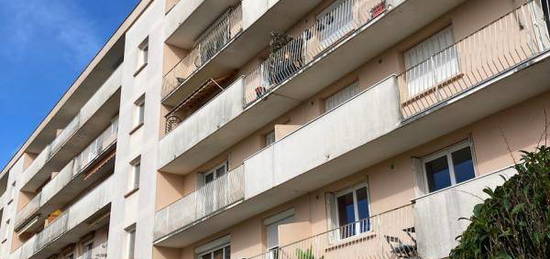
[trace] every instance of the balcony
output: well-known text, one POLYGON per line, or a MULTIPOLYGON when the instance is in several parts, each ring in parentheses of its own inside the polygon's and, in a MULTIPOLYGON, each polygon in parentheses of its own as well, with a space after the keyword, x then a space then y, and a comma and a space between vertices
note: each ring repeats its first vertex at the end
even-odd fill
POLYGON ((10 258, 16 259, 41 258, 46 258, 57 253, 66 246, 73 243, 85 234, 98 229, 109 223, 109 208, 111 201, 111 191, 113 187, 112 180, 113 179, 109 178, 85 195, 60 216, 47 226, 40 232, 27 241, 16 251, 11 254, 10 258))
POLYGON ((285 31, 293 25, 312 9, 319 4, 321 0, 300 1, 286 0, 268 0, 242 1, 236 8, 231 9, 238 1, 194 0, 192 1, 180 1, 167 16, 167 29, 166 34, 170 35, 166 41, 167 44, 189 51, 189 55, 169 73, 165 77, 165 82, 163 86, 163 104, 171 106, 176 106, 188 95, 209 79, 223 78, 234 73, 245 65, 269 44, 271 31, 285 31), (213 36, 208 40, 215 40, 202 51, 199 50, 201 44, 200 41, 209 37, 199 37, 204 33, 213 36), (229 9, 234 11, 234 15, 223 13, 229 9), (216 17, 222 18, 216 21, 216 17))
POLYGON ((398 77, 400 92, 402 113, 405 118, 410 118, 434 107, 470 90, 483 83, 487 82, 521 66, 527 65, 527 61, 531 60, 550 49, 550 40, 543 11, 532 1, 514 10, 501 18, 447 47, 399 75, 398 77))
POLYGON ((458 243, 456 239, 467 227, 469 222, 465 220, 457 220, 462 217, 468 218, 472 215, 474 206, 482 202, 489 196, 482 190, 488 187, 492 189, 504 183, 502 176, 508 178, 516 173, 515 168, 507 168, 502 170, 478 177, 466 182, 420 197, 416 199, 414 208, 418 245, 418 252, 424 258, 440 258, 447 257, 452 248, 456 247, 458 243))
POLYGON ((154 240, 162 239, 172 234, 184 231, 191 226, 219 213, 227 208, 233 206, 244 198, 244 173, 242 166, 201 187, 194 192, 182 198, 156 213, 154 231, 154 240))
POLYGON ((68 203, 72 199, 99 179, 110 173, 114 167, 114 153, 109 151, 114 150, 116 141, 118 125, 118 120, 116 120, 93 141, 77 156, 72 160, 48 183, 43 187, 41 192, 36 195, 28 204, 19 211, 15 223, 15 230, 18 231, 24 229, 24 232, 33 232, 37 230, 49 214, 68 203))
POLYGON ((48 178, 52 172, 58 172, 77 154, 86 147, 90 140, 89 136, 96 136, 111 123, 112 118, 117 115, 120 98, 121 76, 121 65, 82 108, 78 114, 58 136, 36 157, 29 167, 25 170, 21 180, 23 184, 21 190, 28 192, 35 192, 48 178))
MULTIPOLYGON (((261 259, 284 258, 293 259, 318 258, 415 258, 417 253, 413 207, 412 205, 407 205, 385 212, 379 214, 357 222, 314 235, 308 238, 283 245, 266 253, 251 257, 248 259, 261 259)), ((290 235, 283 238, 279 237, 279 240, 296 239, 290 235)), ((279 236, 284 235, 284 233, 279 233, 279 236)))
MULTIPOLYGON (((178 129, 168 134, 161 143, 160 170, 172 173, 185 174, 230 147, 320 91, 328 85, 352 71, 388 48, 394 45, 462 2, 461 0, 436 1, 432 0, 382 1, 376 0, 346 0, 334 12, 335 17, 343 17, 342 10, 352 8, 354 17, 340 30, 328 37, 315 30, 315 25, 295 35, 293 40, 244 77, 244 92, 242 96, 231 100, 225 100, 225 106, 230 107, 239 104, 244 106, 243 110, 234 115, 231 120, 215 120, 215 132, 208 132, 208 137, 192 138, 192 142, 183 142, 187 137, 178 129), (304 38, 298 35, 307 35, 309 39, 306 44, 304 38), (395 23, 404 25, 396 28, 395 23), (164 141, 169 138, 176 142, 164 141), (214 139, 219 140, 212 145, 214 139)), ((234 91, 231 86, 225 91, 234 91)), ((209 118, 216 117, 216 114, 211 114, 209 118)), ((216 102, 217 96, 211 103, 216 102)))

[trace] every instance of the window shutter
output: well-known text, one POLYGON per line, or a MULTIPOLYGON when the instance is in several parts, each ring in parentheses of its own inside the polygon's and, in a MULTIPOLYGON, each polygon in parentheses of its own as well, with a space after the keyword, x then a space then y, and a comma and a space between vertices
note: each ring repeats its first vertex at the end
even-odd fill
POLYGON ((336 228, 338 228, 338 221, 336 213, 336 197, 334 193, 325 193, 326 205, 326 213, 327 217, 328 229, 332 231, 329 232, 329 242, 332 243, 336 242, 338 239, 338 232, 340 231, 335 231, 336 228))
POLYGON ((355 83, 342 89, 325 100, 325 111, 328 111, 334 108, 347 101, 357 94, 359 92, 359 88, 357 83, 355 83))

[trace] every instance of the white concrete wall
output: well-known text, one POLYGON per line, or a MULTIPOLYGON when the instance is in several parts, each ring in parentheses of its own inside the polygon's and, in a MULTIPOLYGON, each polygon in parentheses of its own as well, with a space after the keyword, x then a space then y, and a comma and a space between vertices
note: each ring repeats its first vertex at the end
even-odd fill
MULTIPOLYGON (((152 257, 153 229, 155 207, 157 154, 160 132, 162 75, 164 42, 165 38, 165 2, 161 0, 152 2, 128 31, 125 36, 125 61, 122 68, 122 83, 117 146, 117 154, 115 163, 114 186, 112 192, 114 196, 111 211, 109 230, 108 259, 115 259, 124 258, 127 248, 127 234, 126 229, 136 223, 136 247, 135 256, 140 259, 152 257), (129 193, 128 183, 131 167, 130 162, 141 155, 141 169, 139 190, 129 193), (148 36, 149 42, 149 54, 148 65, 136 75, 138 56, 138 47, 148 36), (145 95, 145 122, 140 128, 135 128, 135 101, 145 95)), ((177 15, 178 10, 171 10, 170 15, 177 15)), ((186 5, 191 1, 184 1, 186 5)))
POLYGON ((397 89, 395 77, 390 77, 355 97, 347 102, 306 125, 245 161, 245 199, 249 199, 255 196, 325 163, 330 160, 354 149, 380 136, 389 132, 399 126, 401 119, 397 89))
POLYGON ((465 220, 457 220, 462 217, 468 218, 472 215, 474 206, 484 201, 489 196, 482 190, 487 187, 494 189, 498 186, 503 184, 504 180, 501 176, 508 178, 517 173, 514 168, 507 168, 507 169, 482 176, 446 189, 432 193, 417 199, 415 206, 415 222, 419 255, 423 258, 442 258, 448 256, 452 248, 456 247, 458 243, 456 239, 469 225, 469 221, 465 220))
POLYGON ((243 20, 243 30, 245 30, 251 25, 269 9, 274 3, 279 0, 242 0, 243 20))
POLYGON ((183 22, 188 19, 193 12, 202 4, 207 0, 184 0, 178 2, 166 16, 165 31, 164 36, 163 34, 163 39, 165 39, 174 33, 183 22))
POLYGON ((234 83, 192 115, 185 120, 175 129, 167 135, 160 141, 159 168, 164 166, 216 131, 222 126, 239 115, 243 112, 243 81, 240 77, 234 83))

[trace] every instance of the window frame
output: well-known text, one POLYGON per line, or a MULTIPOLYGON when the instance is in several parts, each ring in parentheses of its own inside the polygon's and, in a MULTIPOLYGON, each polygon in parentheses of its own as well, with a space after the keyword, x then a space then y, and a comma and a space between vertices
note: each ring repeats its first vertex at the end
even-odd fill
POLYGON ((138 156, 138 157, 134 159, 129 163, 131 168, 130 173, 129 171, 128 188, 128 193, 130 193, 134 191, 139 189, 140 182, 141 168, 141 156, 138 156))
POLYGON ((275 131, 274 129, 264 135, 264 143, 265 147, 267 147, 275 143, 276 142, 276 138, 275 131))
POLYGON ((470 153, 472 160, 474 175, 473 180, 479 176, 476 167, 477 162, 476 161, 474 148, 471 140, 466 140, 461 142, 460 142, 444 148, 436 152, 421 158, 421 164, 423 177, 425 188, 425 193, 432 193, 447 189, 457 185, 454 164, 452 160, 452 154, 457 151, 461 150, 468 147, 470 148, 470 153), (433 161, 445 156, 446 158, 447 164, 449 168, 449 174, 451 182, 451 185, 447 187, 432 191, 430 189, 428 175, 426 168, 426 164, 433 161))
POLYGON ((325 111, 325 113, 329 112, 335 109, 344 104, 355 97, 356 96, 361 93, 361 92, 358 81, 355 81, 351 83, 346 85, 325 98, 324 98, 323 102, 325 111), (329 102, 338 95, 340 95, 344 93, 344 91, 350 91, 353 90, 353 93, 344 100, 335 105, 331 106, 333 107, 328 107, 329 102))
MULTIPOLYGON (((197 254, 197 258, 200 259, 204 256, 208 254, 212 255, 211 256, 210 258, 214 258, 214 257, 213 253, 219 250, 222 250, 223 252, 223 259, 227 258, 226 257, 226 248, 232 249, 231 248, 231 243, 229 242, 227 243, 225 243, 218 246, 216 246, 205 251, 199 254, 197 254)), ((229 257, 230 259, 231 253, 231 252, 230 252, 229 257)))
POLYGON ((223 168, 225 168, 225 172, 222 176, 226 175, 229 173, 228 166, 228 162, 226 161, 214 167, 206 172, 205 172, 201 174, 203 187, 204 186, 207 185, 206 178, 207 176, 212 174, 213 176, 213 180, 210 182, 209 183, 213 182, 221 176, 218 176, 217 173, 218 169, 223 168))
POLYGON ((134 116, 133 114, 134 120, 134 128, 137 128, 144 124, 145 118, 145 95, 142 95, 141 97, 137 99, 134 103, 135 107, 134 116))
POLYGON ((149 36, 148 36, 138 45, 137 50, 136 71, 134 75, 138 74, 142 71, 144 67, 146 67, 149 62, 149 55, 150 51, 149 50, 149 36))
POLYGON ((132 224, 132 225, 128 227, 125 229, 126 233, 126 245, 125 258, 128 259, 135 259, 135 254, 136 240, 136 224, 132 224))
POLYGON ((83 259, 93 259, 93 254, 94 246, 93 248, 94 242, 93 240, 91 240, 84 242, 82 245, 82 253, 83 259), (90 253, 90 257, 86 257, 87 254, 85 253, 90 253))
POLYGON ((357 191, 360 189, 365 188, 367 197, 367 210, 369 214, 368 221, 370 226, 371 209, 371 203, 369 190, 368 186, 368 182, 362 182, 364 183, 357 184, 347 188, 339 191, 334 194, 334 199, 335 219, 334 219, 337 223, 337 240, 345 240, 351 238, 368 234, 372 231, 371 227, 369 226, 368 230, 361 232, 360 227, 361 227, 361 223, 359 219, 359 212, 357 198, 357 191), (338 207, 338 198, 348 194, 353 193, 354 212, 356 220, 354 222, 346 224, 345 226, 353 224, 357 224, 359 231, 356 231, 356 233, 343 238, 340 232, 342 227, 345 227, 340 224, 340 215, 338 207))

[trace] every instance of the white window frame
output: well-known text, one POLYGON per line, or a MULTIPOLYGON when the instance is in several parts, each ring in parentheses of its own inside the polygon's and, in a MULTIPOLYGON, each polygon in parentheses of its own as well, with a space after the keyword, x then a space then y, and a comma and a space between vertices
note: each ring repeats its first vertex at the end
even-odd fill
POLYGON ((362 188, 366 188, 367 200, 367 208, 369 212, 369 217, 368 219, 370 223, 371 211, 371 203, 369 190, 368 183, 364 182, 365 183, 358 184, 338 192, 334 194, 335 214, 336 218, 334 219, 337 223, 338 228, 337 233, 337 240, 343 240, 367 234, 371 232, 372 228, 369 223, 369 228, 366 232, 361 232, 361 223, 359 220, 359 212, 357 198, 357 190, 362 188), (353 192, 354 206, 354 210, 356 221, 356 233, 343 238, 340 231, 343 226, 341 226, 339 220, 340 218, 338 206, 338 198, 353 192))
POLYGON ((147 37, 138 45, 137 62, 137 68, 138 72, 149 63, 149 37, 147 37))
POLYGON ((130 171, 128 181, 128 191, 131 192, 136 190, 139 189, 140 182, 141 168, 141 156, 138 156, 138 157, 131 161, 130 164, 130 171))
POLYGON ((226 257, 226 249, 227 247, 231 248, 230 236, 225 236, 201 246, 196 249, 195 248, 195 253, 198 259, 199 259, 208 254, 212 254, 212 256, 215 251, 222 249, 223 253, 223 259, 227 258, 226 257))
POLYGON ((134 102, 135 107, 134 116, 134 127, 138 127, 144 124, 145 116, 145 95, 143 95, 134 102))
POLYGON ((472 159, 474 174, 474 179, 478 177, 476 166, 475 154, 472 142, 470 140, 466 140, 445 148, 441 150, 427 156, 421 159, 422 172, 424 181, 425 193, 430 193, 440 191, 452 187, 456 185, 456 177, 454 169, 454 164, 452 160, 452 153, 453 153, 469 146, 472 159), (450 187, 443 188, 439 190, 431 191, 429 185, 428 177, 426 168, 426 164, 444 156, 446 157, 451 183, 450 187))
POLYGON ((82 255, 83 259, 93 259, 93 254, 94 246, 93 248, 94 242, 93 240, 89 240, 89 241, 84 242, 82 246, 82 255), (88 252, 90 256, 91 257, 86 257, 87 255, 88 252))
POLYGON ((202 184, 205 185, 209 183, 206 183, 206 177, 209 175, 213 175, 213 179, 212 182, 213 182, 220 177, 228 174, 228 162, 226 161, 219 165, 202 174, 202 184), (219 168, 225 168, 225 170, 224 174, 220 176, 216 174, 219 168))
POLYGON ((125 229, 126 233, 126 245, 125 258, 130 259, 135 259, 136 235, 136 225, 134 224, 125 229))

